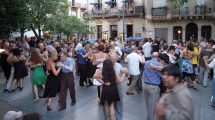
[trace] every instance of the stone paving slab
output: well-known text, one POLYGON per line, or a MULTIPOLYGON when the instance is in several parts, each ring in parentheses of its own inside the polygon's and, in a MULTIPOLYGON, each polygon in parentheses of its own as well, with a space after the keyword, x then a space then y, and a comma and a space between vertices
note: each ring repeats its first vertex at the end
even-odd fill
MULTIPOLYGON (((79 87, 78 82, 79 78, 75 77, 76 89, 77 105, 70 107, 70 97, 68 93, 67 100, 67 109, 61 112, 56 111, 58 108, 57 97, 53 99, 52 108, 54 109, 50 112, 46 112, 46 99, 41 99, 39 103, 33 103, 31 83, 30 79, 25 80, 25 89, 21 92, 12 93, 0 94, 0 120, 7 111, 12 109, 17 110, 21 110, 25 113, 30 112, 37 112, 42 115, 43 120, 104 120, 103 109, 102 107, 98 105, 97 93, 97 89, 95 86, 91 87, 79 87)), ((123 120, 146 120, 146 111, 144 95, 142 94, 138 94, 131 96, 125 96, 125 92, 128 87, 126 86, 127 81, 123 82, 124 94, 123 101, 124 109, 124 113, 123 120)), ((208 104, 210 100, 211 94, 211 85, 210 82, 208 88, 199 87, 199 91, 190 90, 193 96, 193 100, 195 109, 195 120, 215 120, 214 117, 215 112, 208 104)), ((3 90, 3 86, 1 83, 0 88, 1 92, 3 90)))

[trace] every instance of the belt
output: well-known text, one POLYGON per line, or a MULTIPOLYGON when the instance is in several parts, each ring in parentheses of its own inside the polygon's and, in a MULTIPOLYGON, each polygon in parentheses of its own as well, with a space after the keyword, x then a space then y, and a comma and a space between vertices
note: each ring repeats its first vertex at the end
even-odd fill
POLYGON ((146 84, 155 86, 159 86, 159 84, 150 83, 146 82, 143 82, 146 84))

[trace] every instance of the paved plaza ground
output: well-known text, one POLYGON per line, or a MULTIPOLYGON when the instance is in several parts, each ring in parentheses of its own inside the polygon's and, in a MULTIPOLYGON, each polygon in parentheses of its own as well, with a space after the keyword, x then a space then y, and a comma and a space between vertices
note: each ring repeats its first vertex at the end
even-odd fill
MULTIPOLYGON (((57 98, 54 99, 52 105, 53 110, 50 112, 46 112, 46 99, 41 99, 39 103, 33 103, 31 83, 29 77, 25 80, 25 84, 24 91, 20 92, 0 94, 0 119, 2 119, 4 114, 9 110, 22 111, 25 113, 32 112, 37 112, 41 115, 44 120, 104 120, 103 110, 101 106, 98 105, 97 93, 97 89, 95 86, 89 87, 82 87, 78 86, 78 82, 79 78, 77 77, 75 78, 76 84, 76 89, 77 105, 70 107, 70 98, 68 94, 67 105, 67 109, 61 112, 57 112, 58 108, 57 98)), ((146 110, 144 98, 144 94, 137 94, 132 96, 128 96, 124 93, 127 88, 127 79, 123 84, 124 92, 123 102, 124 108, 124 113, 123 120, 146 120, 146 110)), ((199 87, 199 91, 190 90, 193 96, 194 105, 195 109, 195 120, 215 120, 214 115, 215 115, 215 111, 208 105, 210 100, 211 90, 211 80, 207 88, 199 87)), ((0 91, 4 90, 3 89, 3 84, 0 84, 0 91)), ((0 80, 2 80, 2 76, 1 78, 0 80)))

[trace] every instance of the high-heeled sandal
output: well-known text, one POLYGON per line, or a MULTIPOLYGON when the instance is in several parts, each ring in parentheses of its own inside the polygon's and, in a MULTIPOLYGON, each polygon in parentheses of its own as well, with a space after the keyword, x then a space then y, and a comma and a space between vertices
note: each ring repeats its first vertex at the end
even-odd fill
POLYGON ((38 98, 36 98, 32 101, 38 103, 40 99, 38 98))
POLYGON ((51 105, 47 105, 47 112, 51 111, 52 110, 51 105))

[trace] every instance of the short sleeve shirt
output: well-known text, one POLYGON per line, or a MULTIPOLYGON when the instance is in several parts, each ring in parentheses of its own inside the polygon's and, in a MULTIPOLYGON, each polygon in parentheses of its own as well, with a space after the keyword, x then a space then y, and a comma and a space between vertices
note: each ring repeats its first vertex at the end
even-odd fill
MULTIPOLYGON (((73 66, 73 62, 71 58, 67 57, 67 58, 63 64, 66 66, 73 66)), ((68 73, 72 72, 72 71, 62 68, 62 72, 64 73, 68 73)))
POLYGON ((79 53, 80 51, 79 59, 78 60, 79 64, 86 64, 87 62, 87 60, 86 59, 82 57, 82 55, 86 55, 87 53, 88 52, 84 49, 80 49, 79 53))

